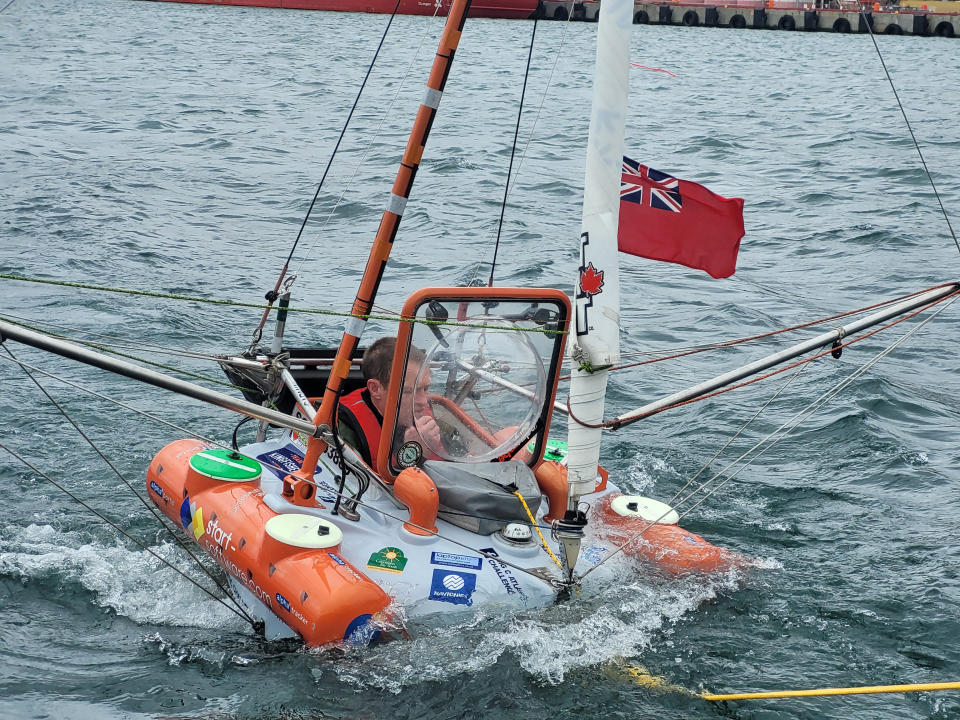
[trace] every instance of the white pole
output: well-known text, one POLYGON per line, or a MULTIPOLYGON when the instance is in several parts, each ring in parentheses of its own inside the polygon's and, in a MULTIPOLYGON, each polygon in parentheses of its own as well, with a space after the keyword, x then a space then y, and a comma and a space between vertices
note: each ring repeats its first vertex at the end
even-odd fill
POLYGON ((574 509, 580 495, 592 492, 597 474, 601 430, 583 427, 572 416, 594 424, 602 421, 608 372, 605 368, 619 362, 619 341, 620 311, 617 236, 619 217, 620 187, 629 79, 629 52, 633 7, 633 0, 604 0, 599 20, 592 110, 587 149, 581 241, 581 259, 575 290, 575 326, 569 344, 573 369, 570 387, 571 415, 568 426, 568 477, 570 484, 570 507, 574 509))

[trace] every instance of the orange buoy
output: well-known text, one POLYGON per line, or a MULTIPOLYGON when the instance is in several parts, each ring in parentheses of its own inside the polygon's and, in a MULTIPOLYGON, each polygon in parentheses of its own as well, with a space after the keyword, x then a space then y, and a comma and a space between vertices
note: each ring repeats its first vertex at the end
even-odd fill
POLYGON ((679 573, 724 571, 741 564, 744 559, 736 553, 713 545, 697 535, 678 526, 678 516, 669 506, 644 498, 614 493, 601 498, 593 505, 593 512, 602 518, 601 533, 610 541, 618 545, 626 543, 643 529, 643 534, 623 549, 627 555, 644 559, 670 572, 679 573))

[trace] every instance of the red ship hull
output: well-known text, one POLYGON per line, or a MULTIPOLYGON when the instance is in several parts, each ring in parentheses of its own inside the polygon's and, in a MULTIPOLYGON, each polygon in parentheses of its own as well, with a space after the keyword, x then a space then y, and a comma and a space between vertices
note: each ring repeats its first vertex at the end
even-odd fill
MULTIPOLYGON (((396 4, 396 0, 159 0, 159 1, 225 5, 250 6, 292 9, 377 13, 393 14, 396 4)), ((538 0, 476 0, 472 3, 469 17, 516 19, 527 19, 537 10, 538 0)), ((452 0, 439 0, 441 7, 437 10, 435 0, 400 0, 398 13, 408 15, 431 15, 446 16, 452 0)))

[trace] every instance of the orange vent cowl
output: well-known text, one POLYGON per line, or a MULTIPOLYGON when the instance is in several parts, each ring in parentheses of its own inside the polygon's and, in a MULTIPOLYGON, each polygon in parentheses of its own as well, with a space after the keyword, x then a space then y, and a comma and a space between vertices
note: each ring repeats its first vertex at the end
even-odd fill
POLYGON ((405 468, 397 477, 393 487, 395 496, 408 508, 410 515, 409 523, 404 523, 404 529, 416 535, 427 536, 437 533, 436 521, 439 505, 439 497, 435 483, 420 468, 405 468))
POLYGON ((548 499, 548 513, 543 517, 546 522, 563 519, 567 507, 568 499, 568 489, 567 468, 556 461, 548 460, 541 463, 535 470, 535 476, 540 490, 548 499))

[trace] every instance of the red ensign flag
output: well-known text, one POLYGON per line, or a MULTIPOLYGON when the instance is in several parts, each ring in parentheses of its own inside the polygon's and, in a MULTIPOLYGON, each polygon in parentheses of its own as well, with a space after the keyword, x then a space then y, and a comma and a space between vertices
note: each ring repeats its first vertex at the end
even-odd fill
POLYGON ((651 259, 676 263, 705 271, 715 278, 729 277, 734 273, 740 241, 744 234, 743 215, 743 200, 739 198, 725 198, 696 183, 678 179, 624 157, 621 178, 621 195, 618 243, 620 251, 651 259))

